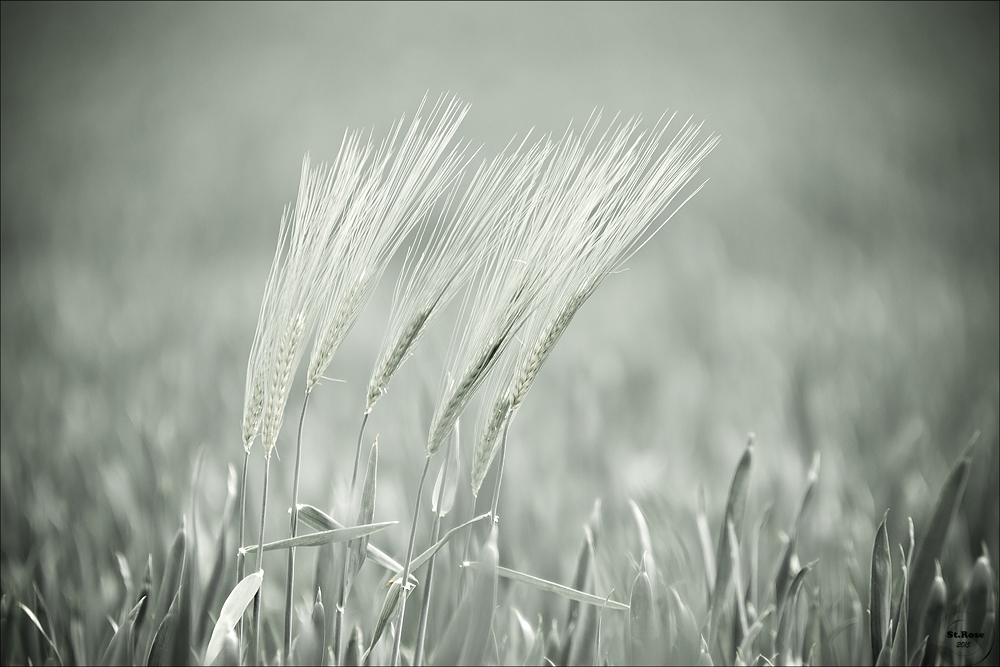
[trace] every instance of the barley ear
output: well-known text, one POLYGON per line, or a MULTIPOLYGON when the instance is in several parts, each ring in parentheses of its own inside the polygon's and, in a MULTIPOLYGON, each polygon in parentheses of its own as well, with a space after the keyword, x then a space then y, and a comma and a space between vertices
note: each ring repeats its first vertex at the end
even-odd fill
POLYGON ((440 448, 455 422, 487 375, 498 360, 508 340, 507 336, 499 336, 487 344, 474 362, 468 366, 460 382, 436 413, 431 428, 428 443, 428 456, 434 455, 440 448))
POLYGON ((369 384, 365 414, 370 413, 376 402, 385 392, 389 381, 405 360, 425 328, 433 307, 429 307, 421 310, 414 316, 399 337, 390 354, 383 360, 369 384))
POLYGON ((499 399, 494 405, 489 421, 478 443, 474 453, 472 475, 472 491, 474 496, 478 497, 478 493, 498 449, 498 437, 508 416, 513 409, 513 403, 509 394, 499 399))

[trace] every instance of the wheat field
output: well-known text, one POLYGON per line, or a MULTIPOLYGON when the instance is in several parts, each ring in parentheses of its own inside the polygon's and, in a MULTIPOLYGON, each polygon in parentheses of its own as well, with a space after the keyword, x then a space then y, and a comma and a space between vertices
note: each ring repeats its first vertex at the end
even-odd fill
POLYGON ((1000 553, 1000 253, 998 5, 628 4, 36 5, 2 4, 2 268, 0 272, 0 664, 990 664, 996 661, 997 558, 1000 553))

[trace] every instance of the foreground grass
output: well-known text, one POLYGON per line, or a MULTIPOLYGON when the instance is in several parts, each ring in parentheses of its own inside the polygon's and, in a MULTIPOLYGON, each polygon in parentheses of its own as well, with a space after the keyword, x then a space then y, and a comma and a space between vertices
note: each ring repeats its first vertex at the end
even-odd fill
MULTIPOLYGON (((431 605, 426 653, 430 663, 481 662, 489 664, 693 664, 975 664, 984 659, 992 643, 998 581, 991 553, 977 554, 972 562, 954 563, 954 542, 970 466, 987 444, 972 445, 956 463, 937 495, 932 511, 904 535, 890 534, 884 519, 865 545, 855 545, 847 560, 832 546, 821 547, 818 559, 802 564, 799 553, 817 554, 817 545, 801 543, 802 528, 824 510, 817 501, 818 461, 803 479, 796 507, 778 507, 766 496, 747 502, 755 470, 754 443, 749 444, 732 475, 722 515, 708 517, 693 499, 689 507, 669 509, 652 501, 615 509, 597 502, 589 520, 580 528, 574 568, 552 583, 503 566, 487 521, 462 519, 445 537, 434 577, 435 603, 431 605), (965 629, 986 634, 971 647, 961 648, 943 634, 961 617, 965 629)), ((49 556, 35 550, 36 564, 18 571, 5 562, 2 628, 3 664, 197 664, 203 660, 227 596, 241 597, 235 582, 234 524, 224 512, 219 529, 182 522, 173 539, 158 542, 141 577, 120 553, 114 570, 98 557, 100 546, 80 531, 70 549, 48 542, 49 556), (197 553, 212 552, 211 567, 197 553), (59 570, 68 564, 76 568, 76 576, 59 570), (164 565, 154 574, 153 560, 164 565)), ((379 551, 379 533, 371 534, 368 571, 352 593, 355 626, 346 641, 345 663, 366 656, 373 664, 388 659, 389 612, 397 586, 385 587, 403 556, 379 551)), ((331 617, 324 602, 335 598, 336 550, 318 545, 315 571, 298 590, 292 661, 301 665, 330 660, 331 617)), ((326 513, 303 505, 299 517, 310 529, 298 546, 332 544, 329 536, 348 537, 326 513)), ((280 656, 280 612, 276 607, 264 619, 261 645, 263 661, 272 665, 280 656)), ((224 631, 213 649, 219 664, 238 660, 236 638, 224 631)), ((402 638, 402 660, 412 661, 418 612, 415 607, 402 638)), ((425 581, 427 557, 414 560, 418 591, 425 581)), ((47 526, 5 523, 5 529, 48 531, 47 526)), ((236 476, 232 473, 226 511, 234 507, 236 476)), ((711 483, 712 493, 722 493, 725 484, 711 483)), ((242 606, 250 601, 244 583, 242 606)))

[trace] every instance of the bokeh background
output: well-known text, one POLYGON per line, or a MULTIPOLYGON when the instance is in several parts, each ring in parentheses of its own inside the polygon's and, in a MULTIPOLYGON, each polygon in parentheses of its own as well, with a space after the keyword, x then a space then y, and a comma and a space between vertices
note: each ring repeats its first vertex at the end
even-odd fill
MULTIPOLYGON (((950 466, 978 430, 976 464, 955 541, 970 565, 984 541, 997 556, 998 277, 998 4, 615 4, 4 4, 2 10, 2 345, 2 569, 6 591, 66 566, 59 554, 88 547, 99 564, 123 550, 137 569, 178 528, 199 459, 202 530, 218 524, 228 465, 238 465, 245 366, 282 208, 294 198, 302 155, 332 160, 345 129, 364 127, 383 137, 396 117, 411 117, 424 95, 456 94, 473 106, 459 133, 489 157, 528 131, 559 134, 597 110, 655 121, 667 109, 723 138, 700 172, 710 182, 634 259, 587 303, 546 365, 512 427, 502 503, 502 562, 565 582, 595 499, 602 498, 606 522, 636 498, 654 523, 690 526, 701 491, 715 527, 734 467, 750 431, 758 444, 750 502, 774 504, 779 523, 790 520, 815 450, 822 453, 818 507, 802 549, 840 548, 866 564, 876 524, 890 507, 890 542, 904 541, 907 514, 921 524, 950 466)), ((343 380, 317 389, 305 427, 304 501, 331 508, 350 465, 369 374, 382 336, 395 269, 390 272, 327 374, 343 380)), ((444 317, 400 373, 367 427, 381 444, 378 521, 408 517, 450 325, 444 317)), ((272 531, 285 531, 295 417, 288 417, 274 470, 272 531)), ((402 554, 407 520, 385 535, 382 547, 402 554)), ((464 484, 456 514, 471 512, 471 495, 464 484)), ((473 409, 464 421, 465 440, 472 439, 473 409)), ((288 415, 302 403, 297 385, 288 415)), ((117 595, 110 573, 105 596, 117 595)))

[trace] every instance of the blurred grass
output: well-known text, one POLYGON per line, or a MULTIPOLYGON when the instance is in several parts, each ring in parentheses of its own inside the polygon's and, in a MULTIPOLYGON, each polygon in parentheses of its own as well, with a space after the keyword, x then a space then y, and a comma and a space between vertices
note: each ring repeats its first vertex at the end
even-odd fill
MULTIPOLYGON (((625 573, 610 546, 633 540, 628 499, 635 499, 648 519, 661 575, 689 604, 704 594, 704 582, 674 578, 701 569, 696 526, 696 484, 704 483, 713 538, 719 534, 727 484, 749 430, 759 435, 745 532, 772 502, 771 526, 789 530, 814 450, 824 453, 815 507, 799 538, 803 563, 817 557, 820 581, 842 581, 845 561, 863 594, 877 521, 887 506, 893 560, 908 517, 927 522, 936 493, 972 432, 982 431, 962 506, 942 560, 948 591, 961 590, 982 544, 1000 554, 997 426, 1000 398, 998 251, 998 12, 996 4, 892 6, 616 5, 338 5, 332 6, 2 5, 0 226, 0 576, 4 595, 30 601, 37 581, 55 627, 68 634, 71 618, 82 618, 92 660, 112 636, 105 614, 118 618, 123 593, 114 552, 123 552, 136 580, 150 553, 159 582, 166 548, 190 507, 189 486, 199 451, 206 457, 194 524, 203 573, 211 569, 213 535, 226 497, 226 466, 237 461, 244 366, 282 205, 293 196, 301 155, 331 158, 345 127, 376 127, 376 135, 429 91, 451 90, 474 104, 462 133, 492 156, 515 133, 561 131, 571 117, 581 123, 595 106, 654 117, 667 107, 706 121, 724 140, 702 172, 713 180, 622 273, 609 280, 576 318, 513 424, 501 508, 500 565, 569 583, 585 519, 601 496, 606 534, 595 550, 620 592, 630 590, 637 571, 625 573)), ((306 430, 303 500, 328 509, 335 500, 332 482, 344 481, 368 377, 388 310, 387 280, 327 374, 349 381, 319 388, 306 430)), ((438 325, 367 426, 384 447, 376 522, 406 517, 448 332, 438 325)), ((520 590, 522 611, 563 619, 565 601, 520 590)), ((398 557, 405 546, 405 529, 389 529, 379 547, 398 557)), ((276 470, 275 497, 288 497, 288 459, 276 470)), ((461 486, 453 521, 472 517, 468 491, 461 486)))

